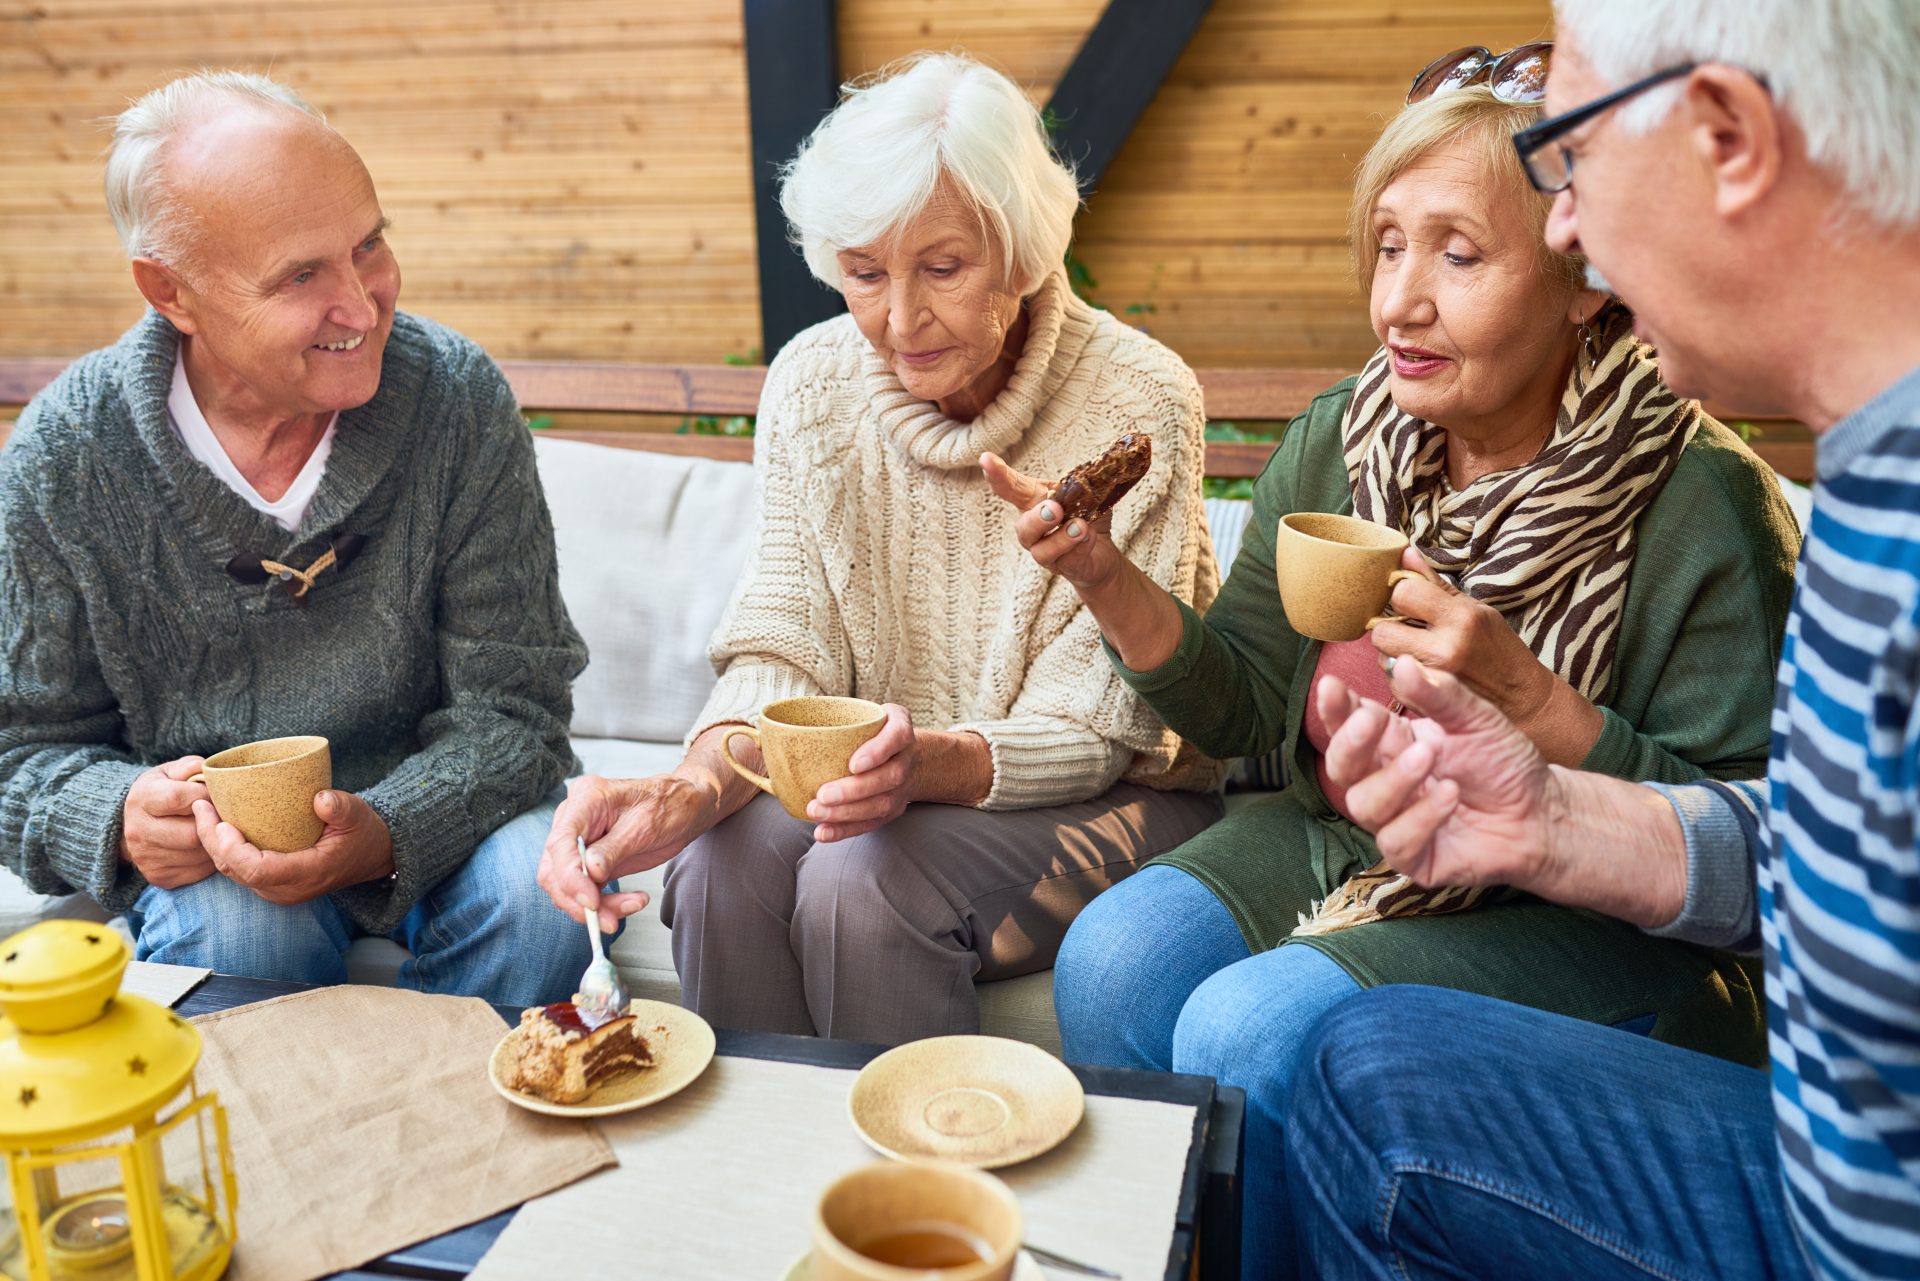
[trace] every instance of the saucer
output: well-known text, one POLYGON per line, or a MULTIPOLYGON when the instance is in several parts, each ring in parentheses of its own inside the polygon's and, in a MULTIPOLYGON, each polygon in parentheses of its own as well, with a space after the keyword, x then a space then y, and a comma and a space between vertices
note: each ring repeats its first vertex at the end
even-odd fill
MULTIPOLYGON (((1047 1281, 1046 1274, 1035 1260, 1023 1249, 1016 1256, 1011 1281, 1047 1281)), ((800 1255, 781 1275, 780 1281, 808 1281, 811 1271, 811 1249, 800 1255)))
POLYGON ((1031 1044, 998 1037, 961 1035, 930 1038, 899 1046, 874 1058, 858 1074, 848 1097, 849 1114, 862 1139, 882 1154, 901 1159, 934 1158, 989 1170, 1029 1159, 1054 1148, 1076 1129, 1084 1114, 1084 1092, 1076 1076, 1061 1060, 1031 1044))
POLYGON ((578 1104, 559 1104, 509 1087, 503 1082, 513 1044, 523 1031, 516 1025, 498 1044, 489 1061, 488 1076, 496 1091, 510 1102, 534 1112, 561 1117, 590 1117, 610 1115, 644 1107, 677 1093, 700 1076, 714 1056, 716 1042, 713 1030, 697 1013, 666 1002, 635 999, 628 1004, 655 1061, 652 1066, 625 1072, 606 1080, 578 1104))

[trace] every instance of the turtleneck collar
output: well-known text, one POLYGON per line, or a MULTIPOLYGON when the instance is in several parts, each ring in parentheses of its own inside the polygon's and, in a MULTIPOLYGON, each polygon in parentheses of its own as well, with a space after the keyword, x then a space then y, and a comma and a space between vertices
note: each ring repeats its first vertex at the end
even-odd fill
POLYGON ((982 452, 1006 453, 1023 436, 1077 362, 1097 321, 1096 312, 1070 292, 1062 275, 1055 272, 1024 303, 1028 318, 1028 336, 1007 384, 974 421, 962 423, 945 416, 934 403, 914 398, 880 356, 869 350, 865 358, 865 383, 886 435, 913 461, 933 469, 952 470, 975 466, 982 452))

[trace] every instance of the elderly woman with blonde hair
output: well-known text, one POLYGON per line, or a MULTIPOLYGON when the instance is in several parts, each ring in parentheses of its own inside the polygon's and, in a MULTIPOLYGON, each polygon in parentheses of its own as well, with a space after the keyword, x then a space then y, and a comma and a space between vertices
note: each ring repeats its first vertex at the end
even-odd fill
POLYGON ((889 1042, 978 1029, 974 982, 1047 968, 1071 919, 1093 896, 1219 817, 1212 765, 1182 746, 1102 657, 1099 630, 1071 587, 1032 564, 1013 537, 1017 511, 997 498, 979 464, 991 452, 1035 475, 1058 477, 1129 432, 1153 433, 1152 468, 1112 515, 1108 538, 1163 591, 1204 610, 1218 587, 1202 510, 1203 412, 1196 380, 1171 351, 1074 297, 1060 273, 1079 190, 1050 149, 1037 111, 1006 77, 961 56, 925 56, 849 94, 803 147, 784 175, 782 206, 812 272, 844 295, 850 313, 798 334, 770 365, 754 445, 761 490, 755 553, 709 651, 720 677, 674 772, 640 780, 579 779, 558 811, 540 879, 559 907, 576 916, 595 904, 606 928, 645 903, 639 894, 599 895, 598 883, 668 861, 662 906, 687 1004, 723 1026, 889 1042), (852 758, 850 776, 820 787, 800 823, 732 773, 721 744, 774 700, 824 692, 886 703, 886 726, 852 758), (574 836, 589 840, 587 876, 578 871, 574 836))
POLYGON ((1248 1089, 1245 1243, 1248 1276, 1285 1276, 1295 1267, 1285 1215, 1283 1117, 1297 1054, 1310 1027, 1363 987, 1421 982, 1488 994, 1752 1063, 1765 1054, 1757 969, 1739 957, 1644 933, 1630 924, 1508 893, 1427 893, 1382 868, 1373 835, 1356 824, 1321 758, 1329 738, 1310 691, 1329 672, 1381 703, 1393 702, 1382 668, 1407 655, 1454 674, 1520 725, 1550 762, 1636 779, 1756 778, 1767 765, 1772 675, 1788 606, 1797 536, 1774 478, 1729 431, 1667 388, 1624 313, 1542 240, 1549 201, 1531 190, 1510 137, 1535 119, 1548 50, 1537 44, 1500 57, 1465 49, 1432 65, 1359 167, 1350 239, 1380 348, 1358 375, 1329 389, 1295 420, 1255 489, 1252 526, 1219 598, 1205 616, 1158 589, 1098 528, 1061 527, 1048 501, 1026 502, 1018 533, 1037 561, 1075 584, 1104 631, 1117 672, 1180 732, 1215 757, 1265 754, 1283 743, 1293 779, 1285 791, 1242 809, 1104 896, 1074 924, 1056 966, 1056 1000, 1069 1059, 1210 1074, 1248 1089), (1351 513, 1406 533, 1412 543, 1390 605, 1397 618, 1346 644, 1309 641, 1291 627, 1276 590, 1276 525, 1291 512, 1351 513))

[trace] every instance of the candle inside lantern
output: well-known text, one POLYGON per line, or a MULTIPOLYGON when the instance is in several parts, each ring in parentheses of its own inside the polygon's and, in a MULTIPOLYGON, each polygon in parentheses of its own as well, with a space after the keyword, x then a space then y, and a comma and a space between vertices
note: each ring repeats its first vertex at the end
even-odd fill
POLYGON ((71 1206, 54 1218, 49 1233, 52 1245, 69 1251, 91 1250, 117 1246, 130 1249, 131 1226, 126 1201, 119 1197, 99 1197, 71 1206))

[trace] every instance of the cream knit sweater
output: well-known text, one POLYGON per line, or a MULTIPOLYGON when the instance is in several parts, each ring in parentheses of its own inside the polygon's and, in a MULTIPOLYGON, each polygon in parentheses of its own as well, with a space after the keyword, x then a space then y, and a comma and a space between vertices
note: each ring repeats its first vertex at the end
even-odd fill
POLYGON ((1204 612, 1219 585, 1203 511, 1204 419, 1200 389, 1190 370, 1166 347, 1078 300, 1055 275, 1029 301, 1028 342, 1006 387, 975 421, 959 424, 908 393, 845 315, 795 336, 769 367, 754 446, 760 497, 755 551, 708 651, 721 678, 687 739, 723 722, 750 721, 768 701, 810 693, 845 694, 907 706, 919 729, 975 732, 990 745, 994 780, 983 809, 1017 809, 1086 800, 1125 778, 1160 788, 1209 788, 1217 772, 1173 734, 1113 672, 1095 623, 1070 584, 1034 564, 1014 535, 1015 510, 992 493, 976 461, 985 450, 1036 477, 1056 478, 1130 430, 1154 434, 1153 467, 1114 512, 1113 537, 1119 549, 1157 582, 1204 612))

